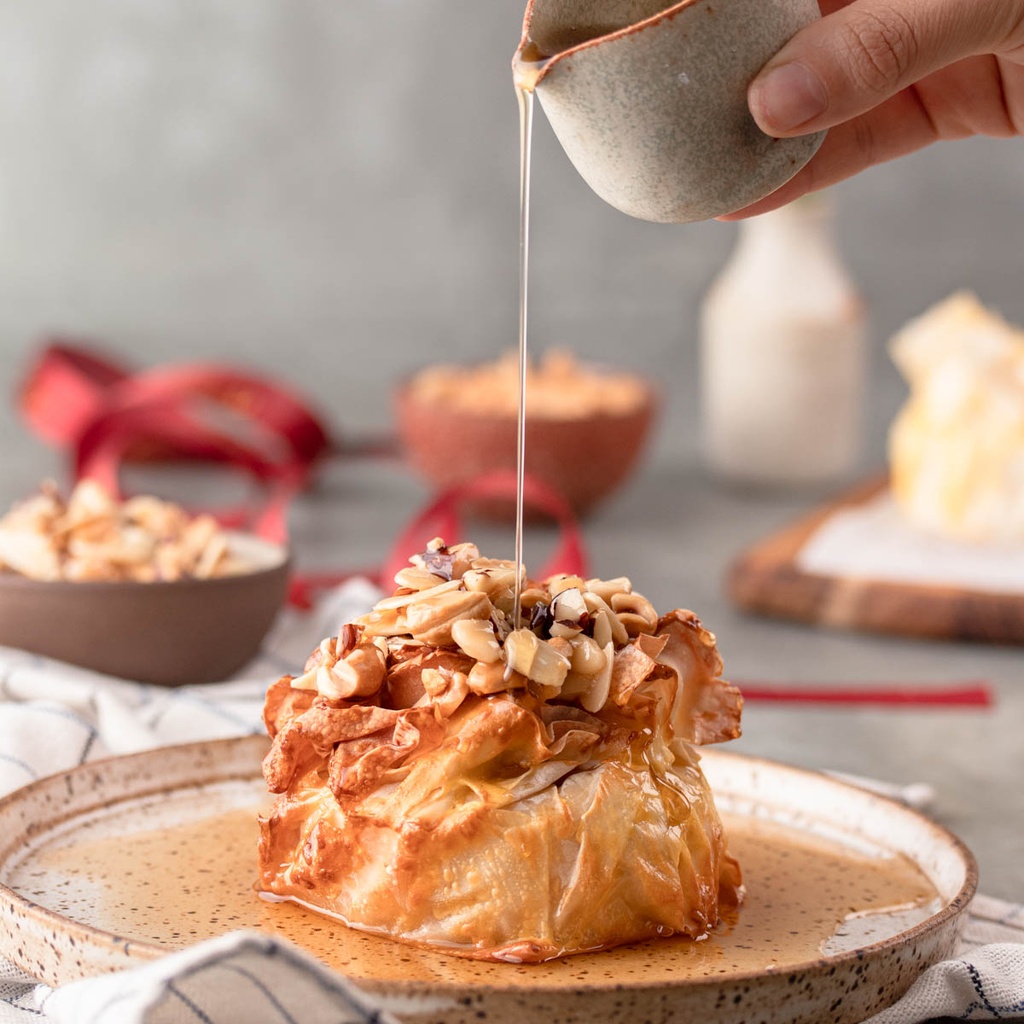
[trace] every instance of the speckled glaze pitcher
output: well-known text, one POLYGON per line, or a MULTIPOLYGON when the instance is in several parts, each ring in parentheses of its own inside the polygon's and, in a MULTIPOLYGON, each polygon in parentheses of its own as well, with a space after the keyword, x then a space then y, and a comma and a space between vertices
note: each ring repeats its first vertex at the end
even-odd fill
POLYGON ((667 7, 664 0, 528 0, 522 41, 513 62, 517 85, 535 89, 548 120, 573 164, 595 192, 613 206, 634 217, 657 222, 686 222, 711 218, 741 208, 780 187, 808 161, 820 144, 824 133, 779 141, 761 133, 747 109, 746 90, 756 73, 791 36, 819 15, 817 0, 684 0, 667 7))

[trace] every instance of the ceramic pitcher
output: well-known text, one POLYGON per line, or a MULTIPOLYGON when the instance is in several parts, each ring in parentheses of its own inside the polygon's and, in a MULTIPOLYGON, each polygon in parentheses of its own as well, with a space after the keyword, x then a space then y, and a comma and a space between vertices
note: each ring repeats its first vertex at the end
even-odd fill
POLYGON ((534 88, 552 128, 577 170, 599 196, 627 214, 655 222, 686 222, 714 217, 737 209, 767 195, 793 176, 817 150, 824 133, 777 141, 761 132, 748 111, 745 93, 754 76, 793 34, 819 15, 817 0, 683 0, 667 7, 664 0, 529 0, 525 15, 523 38, 514 61, 517 85, 534 88))

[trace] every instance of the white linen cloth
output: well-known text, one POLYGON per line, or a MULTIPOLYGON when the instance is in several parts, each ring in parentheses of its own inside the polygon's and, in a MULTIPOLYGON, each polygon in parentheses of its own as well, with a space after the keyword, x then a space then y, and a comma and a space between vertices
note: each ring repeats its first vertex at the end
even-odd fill
POLYGON ((861 504, 834 512, 817 528, 798 553, 796 560, 800 569, 806 573, 921 585, 956 586, 985 592, 1019 594, 1024 580, 1024 544, 1004 545, 968 545, 930 536, 912 526, 901 513, 890 491, 886 490, 861 504))
MULTIPOLYGON (((8 648, 0 648, 0 796, 43 775, 67 769, 87 760, 170 744, 263 732, 261 713, 265 688, 282 673, 296 670, 323 637, 334 633, 343 621, 366 610, 380 596, 371 584, 357 579, 328 594, 311 614, 284 612, 254 662, 235 679, 218 684, 167 689, 116 680, 8 648)), ((285 1024, 292 1021, 302 1024, 392 1024, 393 1018, 345 979, 286 942, 253 932, 235 932, 129 971, 87 980, 52 991, 0 958, 0 1024, 185 1024, 285 1024)), ((871 1019, 870 1024, 910 1024, 942 1017, 975 1020, 1024 1018, 1024 907, 978 896, 972 909, 957 959, 930 968, 897 1005, 871 1019)), ((881 787, 917 806, 921 801, 921 787, 881 787)))

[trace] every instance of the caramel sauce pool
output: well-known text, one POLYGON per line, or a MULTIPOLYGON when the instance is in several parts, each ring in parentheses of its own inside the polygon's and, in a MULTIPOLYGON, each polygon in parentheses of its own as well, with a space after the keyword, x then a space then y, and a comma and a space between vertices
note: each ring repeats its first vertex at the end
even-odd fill
POLYGON ((907 925, 907 909, 920 921, 935 909, 936 892, 917 867, 905 858, 864 856, 830 841, 797 833, 770 822, 723 815, 731 849, 743 867, 747 895, 738 913, 733 912, 702 942, 670 937, 528 967, 475 961, 409 946, 356 931, 295 905, 262 901, 254 891, 257 795, 253 786, 233 806, 214 808, 176 800, 109 814, 70 834, 51 835, 16 868, 9 884, 23 895, 78 922, 169 951, 239 928, 256 929, 288 938, 342 973, 380 981, 551 986, 575 983, 643 983, 789 968, 822 958, 824 948, 850 948, 900 933, 907 925), (845 947, 841 937, 850 927, 851 921, 872 923, 867 939, 853 935, 845 947))

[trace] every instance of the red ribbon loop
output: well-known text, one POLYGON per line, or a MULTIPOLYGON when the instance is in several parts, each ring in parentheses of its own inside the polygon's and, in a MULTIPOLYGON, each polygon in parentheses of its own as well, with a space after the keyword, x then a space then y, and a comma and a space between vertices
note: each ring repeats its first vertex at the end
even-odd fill
POLYGON ((20 390, 20 405, 22 413, 33 430, 53 446, 71 446, 90 421, 101 413, 107 402, 106 391, 128 375, 118 366, 92 352, 61 341, 55 341, 45 347, 30 370, 20 390))
MULTIPOLYGON (((213 463, 244 471, 264 488, 264 503, 254 516, 223 508, 214 514, 225 524, 242 525, 274 543, 286 544, 289 504, 309 480, 320 458, 339 451, 323 424, 295 394, 258 376, 207 363, 161 367, 132 375, 116 362, 66 340, 55 340, 43 349, 21 388, 20 405, 27 422, 44 440, 69 450, 75 479, 94 478, 114 495, 120 495, 119 472, 124 462, 186 460, 213 463)), ((514 500, 516 493, 515 473, 504 469, 454 487, 438 495, 401 533, 381 570, 366 573, 386 588, 401 567, 436 535, 453 544, 463 538, 459 507, 474 501, 514 500)), ((541 578, 561 572, 587 576, 584 547, 575 515, 565 498, 547 483, 527 477, 523 501, 559 524, 559 544, 540 574, 541 578)), ((291 600, 300 607, 309 607, 316 591, 343 581, 355 573, 306 574, 293 579, 291 600)), ((369 444, 357 453, 372 456, 392 454, 386 444, 369 444)))
MULTIPOLYGON (((415 517, 399 536, 383 566, 381 576, 386 585, 406 563, 411 553, 424 551, 428 542, 435 537, 442 537, 449 545, 464 540, 458 510, 461 505, 480 500, 515 499, 517 488, 516 473, 511 470, 498 470, 445 490, 415 517)), ((524 481, 524 504, 549 516, 559 525, 559 543, 537 576, 542 579, 561 572, 587 578, 588 568, 584 545, 577 520, 565 498, 551 486, 534 477, 527 476, 524 481)))
MULTIPOLYGON (((44 439, 70 449, 74 479, 94 478, 115 495, 120 494, 119 475, 121 464, 132 461, 188 460, 219 463, 245 471, 266 489, 266 505, 253 519, 250 529, 275 542, 285 542, 287 505, 309 479, 317 460, 333 448, 326 429, 304 403, 286 390, 259 377, 210 364, 193 364, 156 369, 133 375, 111 361, 65 341, 46 346, 22 388, 21 407, 28 422, 44 439)), ((240 517, 237 511, 217 513, 223 521, 235 523, 240 517)))

